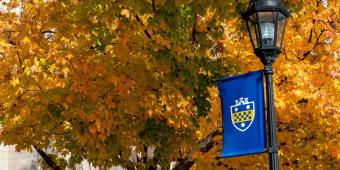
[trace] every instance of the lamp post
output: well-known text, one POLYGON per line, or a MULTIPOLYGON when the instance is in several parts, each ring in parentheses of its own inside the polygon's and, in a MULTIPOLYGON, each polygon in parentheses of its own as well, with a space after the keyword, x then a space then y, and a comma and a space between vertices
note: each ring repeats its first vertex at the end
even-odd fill
POLYGON ((268 144, 268 148, 270 167, 271 170, 278 170, 278 151, 276 135, 276 119, 274 107, 274 101, 273 82, 272 78, 273 72, 272 65, 280 52, 281 52, 283 38, 285 29, 286 21, 290 14, 289 11, 284 8, 281 0, 250 0, 250 3, 246 12, 242 14, 242 19, 246 21, 247 27, 250 37, 255 53, 260 59, 264 66, 264 71, 266 82, 267 115, 268 138, 269 138, 268 144))

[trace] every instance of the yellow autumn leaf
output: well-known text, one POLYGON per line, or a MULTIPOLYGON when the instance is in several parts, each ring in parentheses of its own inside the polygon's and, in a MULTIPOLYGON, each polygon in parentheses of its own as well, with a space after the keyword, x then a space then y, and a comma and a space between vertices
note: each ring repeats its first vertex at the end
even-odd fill
POLYGON ((293 93, 297 96, 303 96, 303 91, 301 90, 294 90, 293 93))
POLYGON ((66 42, 67 43, 71 41, 67 38, 63 36, 61 39, 62 42, 66 42))
POLYGON ((22 41, 23 41, 24 44, 28 44, 32 41, 27 37, 24 37, 22 41))
POLYGON ((49 68, 48 70, 52 73, 56 70, 57 67, 56 64, 52 64, 49 68))
POLYGON ((15 122, 15 123, 19 121, 21 118, 21 116, 19 115, 17 115, 10 120, 14 122, 15 122))
POLYGON ((45 65, 46 63, 46 59, 44 58, 40 58, 39 60, 41 65, 45 65))
POLYGON ((28 77, 31 73, 31 69, 28 67, 27 66, 24 70, 24 72, 28 77))
POLYGON ((67 67, 63 67, 62 70, 63 74, 67 77, 70 72, 70 69, 67 67))
POLYGON ((169 118, 168 119, 168 123, 170 124, 174 124, 175 123, 173 119, 169 118))
POLYGON ((10 81, 10 82, 12 86, 16 86, 19 85, 20 82, 18 78, 17 77, 13 79, 10 81))
POLYGON ((124 17, 129 18, 130 14, 129 10, 125 9, 124 8, 121 12, 121 15, 126 16, 124 17))
POLYGON ((70 60, 71 59, 75 57, 71 54, 69 54, 65 57, 70 60))
POLYGON ((198 130, 195 132, 198 139, 201 140, 202 138, 202 132, 199 130, 198 130))
POLYGON ((0 45, 3 46, 8 46, 10 44, 8 42, 2 39, 0 39, 0 45))
POLYGON ((68 121, 64 121, 63 125, 64 129, 64 130, 68 130, 72 129, 72 124, 68 121))

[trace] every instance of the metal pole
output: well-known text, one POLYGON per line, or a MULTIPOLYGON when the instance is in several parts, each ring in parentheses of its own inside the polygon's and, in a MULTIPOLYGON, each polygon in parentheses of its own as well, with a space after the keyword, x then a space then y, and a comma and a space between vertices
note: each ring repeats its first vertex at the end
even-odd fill
POLYGON ((276 117, 274 107, 274 100, 273 83, 272 74, 273 76, 272 62, 265 64, 264 72, 266 81, 266 88, 267 108, 267 126, 269 130, 269 140, 268 144, 269 144, 268 152, 269 156, 270 170, 278 170, 278 163, 279 165, 278 156, 278 150, 276 134, 276 117))

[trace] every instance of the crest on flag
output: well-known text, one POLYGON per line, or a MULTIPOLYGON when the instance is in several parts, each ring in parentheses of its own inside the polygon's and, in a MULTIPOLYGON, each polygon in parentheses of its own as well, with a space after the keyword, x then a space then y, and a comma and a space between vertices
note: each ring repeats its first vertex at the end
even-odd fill
POLYGON ((247 130, 251 125, 254 119, 255 115, 255 108, 254 101, 249 102, 248 99, 249 98, 244 98, 242 97, 237 100, 235 100, 235 105, 230 106, 231 114, 231 119, 233 124, 236 129, 243 132, 247 130))

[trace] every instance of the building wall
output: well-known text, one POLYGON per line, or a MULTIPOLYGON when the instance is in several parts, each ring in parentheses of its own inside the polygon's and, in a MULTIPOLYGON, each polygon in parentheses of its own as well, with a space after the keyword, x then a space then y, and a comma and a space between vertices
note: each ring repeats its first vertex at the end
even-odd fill
POLYGON ((15 151, 15 146, 8 146, 0 145, 0 170, 31 170, 38 169, 37 165, 38 165, 36 161, 38 160, 38 155, 37 157, 36 153, 20 152, 20 153, 15 151))
MULTIPOLYGON (((32 153, 26 152, 16 152, 15 150, 15 146, 11 145, 12 146, 5 146, 1 144, 0 147, 0 170, 42 170, 38 162, 41 158, 39 154, 33 149, 32 148, 33 152, 32 153)), ((76 166, 76 170, 98 170, 98 168, 91 167, 89 163, 85 160, 80 164, 76 166)), ((118 166, 117 167, 113 167, 109 170, 124 170, 124 168, 118 166)))

